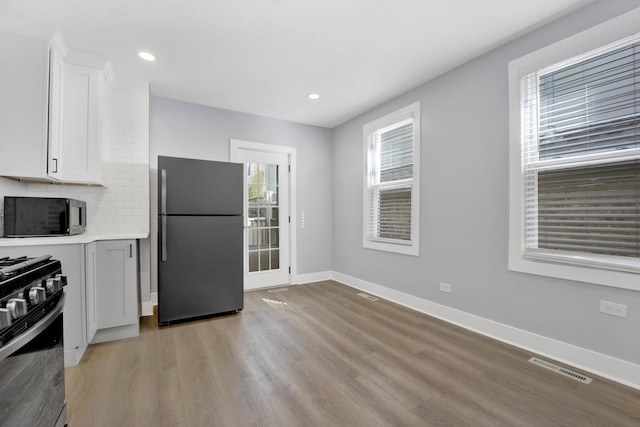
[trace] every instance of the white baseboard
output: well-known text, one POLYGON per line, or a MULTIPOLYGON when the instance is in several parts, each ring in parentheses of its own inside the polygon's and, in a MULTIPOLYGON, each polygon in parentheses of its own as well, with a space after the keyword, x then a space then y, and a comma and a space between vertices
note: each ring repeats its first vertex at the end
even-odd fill
POLYGON ((137 337, 139 334, 139 322, 134 324, 118 327, 97 330, 90 344, 95 344, 105 342, 123 339, 137 337))
POLYGON ((145 301, 141 303, 141 316, 152 316, 153 314, 153 309, 154 305, 152 301, 145 301))
POLYGON ((157 306, 158 304, 158 293, 156 292, 151 292, 150 295, 151 302, 152 306, 157 306))
POLYGON ((294 284, 303 284, 317 282, 327 280, 331 280, 333 276, 333 271, 325 271, 321 272, 302 274, 297 274, 294 280, 294 284))
POLYGON ((537 354, 628 386, 640 390, 640 365, 629 362, 539 335, 458 310, 423 299, 367 281, 336 272, 332 272, 331 278, 346 285, 372 294, 464 328, 537 354))
POLYGON ((75 349, 69 350, 65 350, 64 355, 64 368, 76 366, 80 361, 83 355, 87 348, 86 344, 75 349))

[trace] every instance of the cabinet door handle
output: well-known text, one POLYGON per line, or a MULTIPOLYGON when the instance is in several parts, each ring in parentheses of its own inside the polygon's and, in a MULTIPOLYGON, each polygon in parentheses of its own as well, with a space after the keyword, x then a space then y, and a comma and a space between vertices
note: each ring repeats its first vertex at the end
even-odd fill
POLYGON ((55 162, 55 167, 52 169, 55 169, 51 172, 54 173, 58 173, 58 159, 56 158, 52 158, 52 163, 55 162))
POLYGON ((132 258, 132 244, 129 245, 130 253, 130 258, 132 258))

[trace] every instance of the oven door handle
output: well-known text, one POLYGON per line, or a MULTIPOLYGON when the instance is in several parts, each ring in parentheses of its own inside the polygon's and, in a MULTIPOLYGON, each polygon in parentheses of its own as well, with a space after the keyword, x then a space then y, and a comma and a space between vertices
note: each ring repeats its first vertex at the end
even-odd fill
POLYGON ((46 316, 41 319, 34 325, 23 333, 13 339, 6 345, 0 349, 0 361, 1 361, 10 356, 39 335, 43 331, 52 324, 63 310, 66 296, 64 292, 63 292, 60 299, 55 307, 46 316))

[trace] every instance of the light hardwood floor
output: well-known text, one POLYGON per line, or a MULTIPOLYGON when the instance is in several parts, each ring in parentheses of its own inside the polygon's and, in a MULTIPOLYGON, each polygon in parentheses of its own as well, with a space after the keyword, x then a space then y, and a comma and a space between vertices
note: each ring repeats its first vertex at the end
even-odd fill
POLYGON ((292 286, 283 292, 253 291, 245 294, 245 309, 238 314, 158 328, 156 317, 142 318, 140 337, 90 346, 79 365, 65 370, 69 427, 103 426, 483 426, 640 426, 640 391, 597 377, 589 386, 528 363, 532 354, 451 325, 384 300, 370 301, 356 295, 359 291, 331 281, 302 286, 292 286))

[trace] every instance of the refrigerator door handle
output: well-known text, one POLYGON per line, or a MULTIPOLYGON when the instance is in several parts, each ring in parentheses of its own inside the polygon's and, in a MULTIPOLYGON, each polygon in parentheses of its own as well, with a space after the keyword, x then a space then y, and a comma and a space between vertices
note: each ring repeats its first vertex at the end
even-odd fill
POLYGON ((161 261, 166 263, 167 259, 167 246, 166 242, 167 224, 167 218, 165 214, 161 215, 161 231, 160 235, 161 255, 161 261))
POLYGON ((167 173, 166 169, 162 169, 161 172, 161 214, 166 214, 166 208, 167 202, 166 204, 167 192, 166 185, 167 173))
POLYGON ((166 240, 167 226, 166 209, 167 187, 166 189, 167 170, 162 168, 161 172, 160 205, 161 226, 160 237, 160 244, 161 252, 160 257, 162 262, 167 262, 167 249, 166 240))

